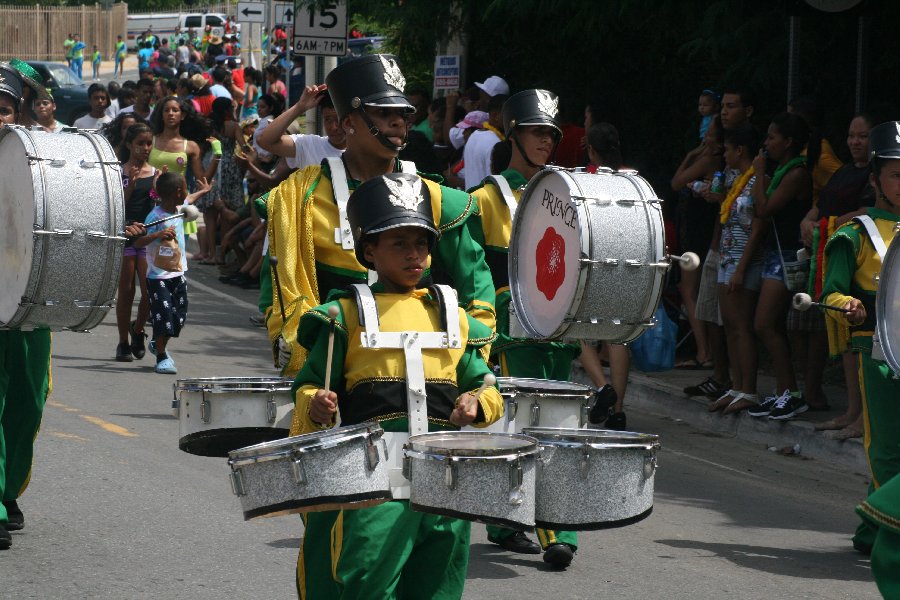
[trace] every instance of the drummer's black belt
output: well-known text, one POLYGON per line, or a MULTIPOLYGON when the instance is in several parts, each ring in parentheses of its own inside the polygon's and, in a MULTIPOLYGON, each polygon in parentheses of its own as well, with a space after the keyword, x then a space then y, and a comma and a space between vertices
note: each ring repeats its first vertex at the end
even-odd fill
POLYGON ((408 132, 404 137, 404 140, 402 146, 397 146, 391 142, 387 138, 375 125, 363 107, 358 110, 361 116, 368 128, 369 133, 375 137, 385 148, 398 152, 406 148, 408 132))

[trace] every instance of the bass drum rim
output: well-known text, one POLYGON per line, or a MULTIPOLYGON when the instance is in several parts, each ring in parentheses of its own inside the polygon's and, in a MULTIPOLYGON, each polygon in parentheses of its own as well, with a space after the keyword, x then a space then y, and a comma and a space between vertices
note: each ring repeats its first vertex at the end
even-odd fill
MULTIPOLYGON (((879 284, 876 296, 876 307, 877 317, 876 328, 885 360, 895 374, 900 378, 900 340, 893 340, 890 335, 890 331, 887 320, 900 318, 900 314, 892 313, 887 303, 887 293, 881 290, 888 290, 886 283, 895 283, 895 288, 900 288, 900 256, 900 241, 895 240, 888 248, 879 275, 879 284)), ((900 289, 892 291, 895 298, 900 296, 900 289)))

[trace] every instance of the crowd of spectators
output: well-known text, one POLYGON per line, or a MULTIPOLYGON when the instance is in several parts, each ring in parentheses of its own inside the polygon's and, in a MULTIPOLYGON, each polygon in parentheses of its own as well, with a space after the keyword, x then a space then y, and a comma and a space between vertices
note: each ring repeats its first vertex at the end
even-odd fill
POLYGON ((702 270, 681 273, 679 287, 682 304, 694 341, 695 355, 675 365, 687 369, 713 368, 712 376, 684 390, 689 395, 705 395, 710 399, 709 412, 736 413, 745 410, 753 417, 786 420, 808 411, 824 411, 830 408, 821 386, 829 355, 842 363, 849 404, 846 414, 816 425, 818 430, 836 430, 831 435, 839 439, 863 436, 857 358, 848 350, 847 335, 818 310, 800 311, 791 306, 794 293, 804 292, 818 298, 822 288, 822 251, 829 234, 874 204, 875 194, 868 180, 868 131, 891 116, 869 111, 848 117, 846 149, 849 160, 844 164, 821 130, 819 110, 813 98, 799 97, 788 103, 785 111, 760 120, 754 110, 756 101, 750 89, 726 86, 721 95, 706 88, 699 97, 701 143, 687 154, 670 181, 679 198, 676 213, 677 246, 680 251, 694 251, 704 258, 702 270), (763 348, 768 358, 777 387, 757 393, 757 381, 763 348))

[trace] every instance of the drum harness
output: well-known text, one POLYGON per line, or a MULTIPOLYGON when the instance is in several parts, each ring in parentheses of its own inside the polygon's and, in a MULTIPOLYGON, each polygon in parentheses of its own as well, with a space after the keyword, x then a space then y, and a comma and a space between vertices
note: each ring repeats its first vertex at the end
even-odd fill
POLYGON ((407 373, 407 401, 409 430, 408 434, 386 432, 384 438, 388 448, 389 476, 394 499, 408 499, 410 495, 409 480, 403 475, 402 462, 402 448, 409 436, 428 432, 426 384, 422 349, 462 348, 457 295, 451 286, 435 284, 430 289, 438 302, 444 331, 432 332, 404 331, 398 332, 380 332, 377 304, 371 288, 363 284, 351 285, 357 303, 359 321, 364 330, 361 334, 361 346, 371 349, 392 348, 403 349, 407 373))
MULTIPOLYGON (((883 264, 887 251, 887 247, 877 227, 872 218, 867 215, 859 215, 852 219, 864 227, 877 254, 883 264)), ((886 361, 878 330, 876 326, 872 340, 872 358, 881 361, 886 361)), ((876 273, 875 277, 876 288, 878 283, 878 276, 876 273)))

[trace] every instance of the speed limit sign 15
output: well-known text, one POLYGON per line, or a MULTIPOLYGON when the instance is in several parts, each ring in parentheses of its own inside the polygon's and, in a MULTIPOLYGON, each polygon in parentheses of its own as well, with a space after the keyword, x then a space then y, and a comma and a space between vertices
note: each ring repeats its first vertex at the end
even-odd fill
POLYGON ((341 1, 309 6, 297 7, 294 20, 294 52, 303 55, 332 56, 344 56, 347 52, 347 42, 348 24, 346 2, 341 1))

